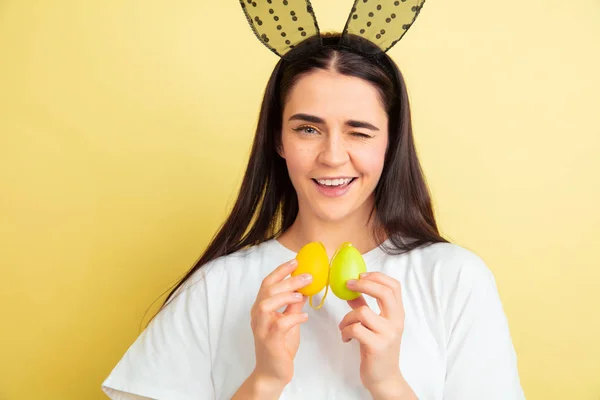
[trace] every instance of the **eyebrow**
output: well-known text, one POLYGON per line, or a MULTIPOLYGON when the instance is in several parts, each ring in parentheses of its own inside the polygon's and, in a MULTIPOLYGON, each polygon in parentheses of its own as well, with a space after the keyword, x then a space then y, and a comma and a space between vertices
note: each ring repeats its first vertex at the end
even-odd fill
MULTIPOLYGON (((291 116, 288 121, 298 120, 315 123, 325 124, 325 120, 317 116, 312 115, 303 113, 299 113, 291 116)), ((346 120, 345 125, 356 128, 363 128, 375 131, 379 131, 379 129, 375 126, 370 123, 364 121, 354 120, 346 120)))

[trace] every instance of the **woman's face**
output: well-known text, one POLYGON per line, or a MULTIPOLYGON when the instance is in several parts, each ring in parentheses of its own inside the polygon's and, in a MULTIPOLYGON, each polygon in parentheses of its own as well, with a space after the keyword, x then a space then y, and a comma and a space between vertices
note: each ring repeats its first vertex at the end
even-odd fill
POLYGON ((282 147, 279 154, 286 160, 290 178, 298 196, 300 214, 309 213, 322 220, 337 221, 357 213, 370 212, 374 199, 374 190, 381 175, 388 142, 388 118, 377 90, 373 85, 359 78, 343 75, 332 71, 318 70, 300 78, 290 92, 284 107, 282 125, 282 147))

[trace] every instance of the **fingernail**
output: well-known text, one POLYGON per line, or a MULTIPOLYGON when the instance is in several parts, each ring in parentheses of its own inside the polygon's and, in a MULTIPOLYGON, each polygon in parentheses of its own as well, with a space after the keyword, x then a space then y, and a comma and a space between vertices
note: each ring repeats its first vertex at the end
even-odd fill
POLYGON ((306 273, 301 275, 300 275, 302 280, 308 282, 312 281, 312 275, 306 273))
POLYGON ((369 275, 369 273, 367 272, 363 273, 362 273, 358 276, 361 278, 363 278, 369 275))
POLYGON ((290 266, 294 266, 297 265, 298 261, 295 259, 293 259, 288 262, 290 266))
POLYGON ((296 299, 300 299, 304 296, 300 293, 293 293, 293 295, 296 299))
POLYGON ((348 286, 352 286, 352 285, 356 284, 357 281, 353 279, 349 280, 348 279, 347 284, 348 286))

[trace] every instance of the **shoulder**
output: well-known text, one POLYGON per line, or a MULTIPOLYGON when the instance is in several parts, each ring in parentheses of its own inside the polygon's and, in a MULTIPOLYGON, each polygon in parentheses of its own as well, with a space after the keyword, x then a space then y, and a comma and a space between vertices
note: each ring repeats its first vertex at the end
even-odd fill
POLYGON ((264 265, 266 269, 273 269, 286 260, 285 258, 295 256, 290 251, 286 249, 275 240, 273 239, 237 251, 220 257, 207 264, 207 271, 219 271, 229 274, 239 274, 257 270, 256 265, 264 265))
POLYGON ((474 251, 457 244, 441 242, 442 243, 436 243, 414 249, 410 253, 413 257, 420 258, 425 262, 437 264, 438 263, 442 263, 446 265, 465 265, 471 268, 479 268, 483 262, 482 258, 474 251))
POLYGON ((424 273, 428 273, 438 275, 447 282, 457 279, 483 281, 488 281, 493 278, 492 271, 482 257, 474 251, 462 246, 451 243, 437 243, 422 247, 413 250, 408 254, 411 261, 412 267, 420 270, 424 273))
POLYGON ((234 252, 214 259, 202 266, 189 277, 183 286, 188 287, 195 286, 202 281, 206 281, 205 285, 223 285, 228 282, 237 284, 243 281, 248 281, 253 282, 264 277, 279 265, 287 260, 286 257, 293 257, 290 251, 286 249, 275 240, 273 239, 234 252))
POLYGON ((489 296, 497 291, 494 275, 482 257, 474 251, 462 246, 451 243, 436 243, 425 246, 419 247, 401 255, 386 255, 383 269, 389 274, 395 276, 401 280, 408 295, 418 298, 439 309, 445 309, 453 305, 458 305, 457 300, 463 301, 472 300, 478 301, 489 296))
POLYGON ((502 315, 502 307, 494 274, 482 257, 474 251, 456 244, 446 243, 439 243, 420 249, 421 256, 425 262, 421 263, 418 268, 422 269, 424 274, 428 274, 433 300, 446 317, 447 326, 453 326, 461 319, 473 317, 487 313, 502 315))

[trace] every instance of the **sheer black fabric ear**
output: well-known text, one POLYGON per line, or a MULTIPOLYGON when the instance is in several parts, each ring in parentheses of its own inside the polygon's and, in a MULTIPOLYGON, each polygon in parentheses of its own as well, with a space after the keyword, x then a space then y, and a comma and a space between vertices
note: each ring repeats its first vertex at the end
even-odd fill
MULTIPOLYGON (((399 41, 413 24, 423 5, 426 0, 355 0, 354 5, 347 20, 343 33, 343 38, 347 34, 352 34, 364 38, 373 43, 378 47, 380 51, 386 52, 399 41)), ((373 49, 366 49, 359 49, 364 52, 373 52, 373 49)))
POLYGON ((284 55, 299 43, 312 36, 321 36, 314 12, 309 0, 240 0, 241 6, 252 29, 260 41, 268 48, 280 57, 284 55))

